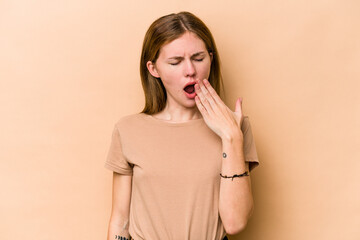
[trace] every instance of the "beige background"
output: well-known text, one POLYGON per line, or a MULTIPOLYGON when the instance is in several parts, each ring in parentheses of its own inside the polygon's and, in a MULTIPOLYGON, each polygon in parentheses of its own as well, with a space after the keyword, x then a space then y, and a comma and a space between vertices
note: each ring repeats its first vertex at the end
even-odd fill
POLYGON ((245 231, 229 239, 264 240, 302 240, 306 239, 329 240, 360 240, 360 155, 359 151, 360 115, 359 83, 360 75, 360 1, 234 1, 154 1, 83 1, 2 1, 0 4, 0 104, 1 109, 0 160, 0 239, 25 239, 48 240, 81 239, 94 240, 105 239, 111 206, 111 172, 103 167, 110 141, 112 126, 121 116, 141 111, 144 101, 138 69, 141 46, 146 29, 157 18, 168 13, 187 10, 196 14, 209 26, 215 38, 221 58, 227 97, 226 104, 234 110, 236 97, 244 97, 243 112, 250 117, 261 164, 252 174, 255 211, 245 231))

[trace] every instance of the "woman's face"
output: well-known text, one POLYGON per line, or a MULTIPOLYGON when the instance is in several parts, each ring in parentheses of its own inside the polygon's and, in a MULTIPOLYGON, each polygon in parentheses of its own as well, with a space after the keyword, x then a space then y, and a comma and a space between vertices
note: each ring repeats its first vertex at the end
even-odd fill
POLYGON ((212 57, 207 50, 204 42, 195 34, 190 32, 183 33, 183 35, 167 44, 163 45, 160 50, 158 58, 154 65, 150 60, 147 64, 149 72, 155 77, 161 79, 167 93, 168 101, 175 102, 186 107, 193 107, 196 105, 194 97, 195 97, 196 93, 190 94, 186 93, 184 89, 185 86, 190 83, 194 83, 196 79, 208 79, 210 73, 210 69, 212 57))

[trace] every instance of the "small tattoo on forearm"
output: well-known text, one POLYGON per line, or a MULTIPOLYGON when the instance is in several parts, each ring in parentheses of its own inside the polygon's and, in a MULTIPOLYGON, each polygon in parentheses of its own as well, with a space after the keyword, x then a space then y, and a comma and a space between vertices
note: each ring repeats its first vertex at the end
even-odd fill
POLYGON ((223 153, 223 158, 226 158, 227 156, 227 155, 224 151, 223 153))
POLYGON ((124 237, 117 235, 115 235, 115 239, 122 240, 129 240, 129 238, 124 237))

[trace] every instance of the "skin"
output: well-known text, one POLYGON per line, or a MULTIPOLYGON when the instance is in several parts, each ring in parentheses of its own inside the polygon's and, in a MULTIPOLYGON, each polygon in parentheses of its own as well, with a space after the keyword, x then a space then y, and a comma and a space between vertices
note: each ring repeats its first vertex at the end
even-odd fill
POLYGON ((186 32, 180 37, 161 47, 158 59, 153 63, 150 61, 147 62, 147 68, 152 75, 157 78, 161 78, 167 93, 167 101, 165 109, 161 112, 153 115, 161 119, 176 122, 185 122, 189 120, 201 118, 201 114, 197 107, 194 99, 189 99, 185 94, 183 90, 186 83, 194 81, 198 78, 203 79, 209 77, 212 57, 208 52, 203 41, 194 34, 189 32, 186 32))
POLYGON ((207 80, 209 76, 212 58, 212 54, 209 54, 203 41, 195 34, 190 32, 186 32, 180 37, 161 47, 159 56, 155 63, 148 61, 147 66, 148 70, 153 76, 162 80, 168 96, 166 106, 163 111, 153 115, 157 118, 173 122, 185 122, 194 119, 203 118, 208 126, 218 135, 222 138, 229 138, 233 133, 240 134, 239 128, 242 121, 241 98, 237 98, 235 112, 233 112, 227 107, 207 80), (194 80, 198 82, 195 86, 195 90, 197 97, 191 99, 186 96, 183 90, 185 84, 194 80))

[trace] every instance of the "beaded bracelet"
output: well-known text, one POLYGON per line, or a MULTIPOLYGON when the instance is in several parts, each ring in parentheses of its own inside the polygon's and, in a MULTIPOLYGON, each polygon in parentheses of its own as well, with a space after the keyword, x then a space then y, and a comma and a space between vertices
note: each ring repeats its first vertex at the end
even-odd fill
POLYGON ((220 176, 224 178, 232 178, 232 182, 234 177, 238 177, 249 176, 249 175, 248 171, 246 171, 242 174, 238 175, 236 174, 232 176, 226 176, 228 175, 223 176, 220 172, 220 176))

